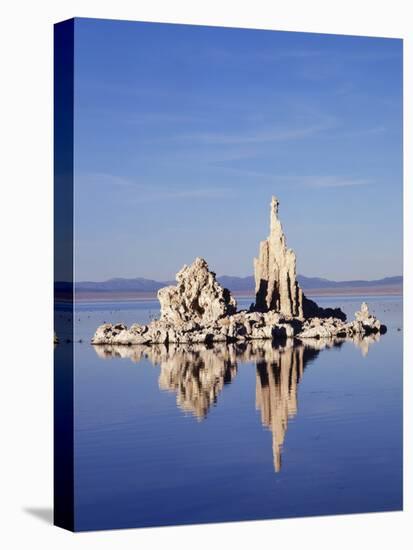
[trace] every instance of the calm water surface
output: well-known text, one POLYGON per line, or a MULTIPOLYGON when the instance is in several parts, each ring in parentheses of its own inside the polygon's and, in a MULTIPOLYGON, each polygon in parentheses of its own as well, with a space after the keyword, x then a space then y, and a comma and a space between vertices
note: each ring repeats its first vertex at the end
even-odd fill
MULTIPOLYGON (((393 297, 367 297, 370 308, 388 327, 387 335, 362 341, 342 341, 328 347, 320 342, 293 345, 258 342, 242 345, 217 345, 212 348, 179 346, 92 347, 89 343, 95 328, 103 322, 146 322, 159 313, 157 301, 77 304, 76 317, 75 352, 75 478, 76 530, 82 530, 331 514, 399 510, 402 506, 402 299, 393 297)), ((352 319, 364 297, 316 298, 320 305, 341 306, 352 319)), ((56 353, 64 354, 65 342, 56 347, 56 353)), ((249 305, 251 299, 238 302, 241 307, 249 305)))

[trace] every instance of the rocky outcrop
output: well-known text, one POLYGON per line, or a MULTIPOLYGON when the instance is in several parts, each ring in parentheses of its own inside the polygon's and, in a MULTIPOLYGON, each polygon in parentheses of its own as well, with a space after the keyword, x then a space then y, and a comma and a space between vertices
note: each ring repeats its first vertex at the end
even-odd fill
POLYGON ((359 311, 355 313, 355 320, 347 323, 335 317, 325 318, 319 318, 319 317, 307 319, 303 323, 300 331, 298 337, 303 339, 308 338, 328 338, 364 336, 380 333, 382 334, 386 332, 386 327, 380 323, 378 319, 369 313, 367 304, 363 302, 359 311))
POLYGON ((166 344, 172 343, 201 344, 255 340, 270 340, 292 338, 337 338, 357 335, 362 336, 383 332, 385 328, 376 318, 369 313, 367 304, 363 303, 353 322, 346 322, 346 315, 338 308, 322 308, 304 295, 296 280, 296 258, 294 252, 286 247, 286 240, 278 215, 279 201, 274 196, 271 203, 270 236, 261 243, 259 256, 255 261, 256 303, 247 311, 237 312, 237 305, 229 290, 222 287, 204 259, 198 258, 189 266, 184 266, 176 276, 177 285, 159 289, 158 296, 161 308, 160 317, 145 325, 134 324, 129 327, 121 323, 100 325, 93 336, 92 344, 103 345, 166 344))
POLYGON ((147 325, 134 324, 129 329, 122 323, 101 325, 97 330, 92 340, 93 344, 148 344, 173 342, 190 343, 205 343, 215 341, 226 341, 230 338, 235 339, 238 329, 236 312, 237 304, 231 293, 217 282, 215 274, 209 270, 207 262, 201 258, 197 258, 190 266, 184 266, 176 276, 177 285, 163 288, 158 291, 158 297, 161 307, 160 319, 156 319, 147 325))
POLYGON ((324 318, 328 318, 332 317, 338 319, 342 321, 346 321, 346 314, 339 308, 323 308, 317 305, 317 303, 309 299, 303 294, 303 308, 304 318, 308 319, 313 317, 324 318))
POLYGON ((270 220, 270 234, 266 240, 261 242, 258 258, 254 259, 254 265, 256 300, 254 308, 257 311, 265 311, 274 310, 286 316, 301 318, 320 317, 324 318, 335 317, 345 321, 347 317, 340 308, 328 309, 321 308, 313 301, 306 298, 297 281, 296 272, 296 256, 292 249, 287 248, 285 235, 278 216, 279 200, 273 196, 271 201, 270 220))
POLYGON ((207 262, 201 258, 197 258, 190 266, 184 266, 178 273, 176 277, 177 285, 163 288, 158 291, 158 297, 161 307, 161 321, 178 326, 189 322, 207 325, 223 317, 231 315, 236 312, 237 306, 236 302, 228 290, 224 288, 217 282, 215 273, 209 270, 207 262))
POLYGON ((360 311, 356 312, 355 317, 357 322, 362 325, 366 332, 370 333, 374 333, 382 331, 382 326, 379 320, 369 312, 368 304, 364 301, 361 305, 360 311))
POLYGON ((254 271, 256 287, 256 297, 255 310, 260 311, 266 311, 273 310, 287 316, 303 318, 303 293, 296 280, 296 260, 295 253, 286 247, 286 240, 278 214, 279 201, 272 196, 270 218, 270 234, 268 238, 260 243, 259 256, 254 261, 254 271))
POLYGON ((204 325, 191 321, 175 324, 168 321, 156 320, 147 325, 133 325, 129 328, 123 324, 105 324, 98 327, 92 340, 92 344, 108 344, 119 345, 180 343, 189 344, 220 342, 229 342, 259 339, 272 339, 293 337, 300 325, 293 322, 285 323, 279 315, 272 312, 261 313, 255 312, 239 312, 228 317, 224 317, 204 325))
POLYGON ((133 325, 129 328, 123 324, 104 324, 98 328, 92 340, 92 344, 98 345, 102 344, 117 345, 152 344, 180 343, 185 344, 208 344, 214 342, 238 342, 254 340, 281 340, 294 337, 304 339, 314 338, 321 339, 361 336, 365 336, 376 333, 384 333, 386 328, 378 319, 369 313, 366 304, 362 304, 361 310, 355 314, 355 320, 351 322, 346 322, 336 317, 301 319, 286 317, 274 311, 262 312, 253 312, 243 311, 203 324, 192 321, 174 323, 160 319, 152 321, 149 325, 133 325))

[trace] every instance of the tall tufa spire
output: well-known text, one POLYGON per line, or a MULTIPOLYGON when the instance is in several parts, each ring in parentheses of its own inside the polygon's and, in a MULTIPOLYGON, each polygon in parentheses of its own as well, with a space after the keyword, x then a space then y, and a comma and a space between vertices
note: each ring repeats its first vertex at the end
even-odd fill
POLYGON ((258 258, 254 260, 256 289, 256 309, 260 311, 274 310, 291 317, 303 318, 302 291, 298 285, 296 278, 296 260, 294 252, 286 246, 285 237, 281 223, 278 217, 279 200, 273 195, 271 202, 270 221, 270 235, 266 240, 261 242, 258 258))
POLYGON ((254 264, 256 301, 253 307, 256 311, 265 312, 270 310, 278 312, 287 317, 296 317, 301 319, 311 317, 319 317, 323 318, 334 317, 346 321, 346 314, 338 308, 322 308, 305 296, 297 281, 296 268, 296 256, 292 249, 287 248, 285 235, 278 215, 279 201, 274 195, 270 204, 271 208, 270 215, 270 233, 267 239, 260 243, 258 258, 254 258, 254 264))
POLYGON ((270 223, 271 233, 274 230, 278 221, 278 211, 279 203, 278 199, 274 196, 272 196, 272 199, 270 205, 270 223))

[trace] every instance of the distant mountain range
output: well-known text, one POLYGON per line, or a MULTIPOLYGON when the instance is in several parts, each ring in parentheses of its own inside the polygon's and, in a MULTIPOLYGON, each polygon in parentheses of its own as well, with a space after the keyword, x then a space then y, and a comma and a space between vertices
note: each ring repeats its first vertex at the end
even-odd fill
POLYGON ((298 274, 297 278, 300 285, 304 290, 317 288, 367 288, 393 286, 403 286, 403 277, 401 276, 386 277, 381 279, 373 280, 358 280, 336 281, 332 281, 327 279, 315 277, 306 277, 298 274))
MULTIPOLYGON (((389 286, 398 286, 403 284, 403 276, 388 277, 376 280, 359 280, 337 281, 332 281, 324 278, 314 277, 308 277, 301 275, 297 275, 298 282, 303 290, 319 289, 350 288, 367 288, 389 286)), ((217 278, 221 284, 232 291, 242 291, 253 290, 255 287, 255 281, 253 276, 242 277, 222 276, 217 278)))
POLYGON ((126 291, 131 292, 155 292, 161 288, 173 284, 177 284, 173 281, 169 281, 161 282, 150 279, 142 278, 135 278, 131 279, 123 278, 113 278, 103 282, 92 282, 88 281, 75 283, 76 291, 90 291, 97 292, 101 291, 112 292, 126 291))
MULTIPOLYGON (((99 293, 103 292, 122 293, 153 293, 165 286, 176 284, 175 281, 163 281, 161 282, 150 279, 142 278, 135 278, 131 279, 123 278, 114 278, 103 282, 90 282, 92 281, 79 282, 75 284, 76 291, 80 293, 99 293)), ((304 291, 328 289, 370 289, 388 287, 402 287, 403 281, 403 276, 388 277, 376 280, 359 280, 333 281, 323 278, 298 275, 297 278, 300 285, 304 291)), ((229 276, 224 275, 217 278, 222 285, 233 292, 240 292, 253 293, 255 287, 254 276, 243 277, 229 276)), ((57 282, 55 286, 57 291, 64 291, 67 287, 67 283, 61 282, 57 282)))

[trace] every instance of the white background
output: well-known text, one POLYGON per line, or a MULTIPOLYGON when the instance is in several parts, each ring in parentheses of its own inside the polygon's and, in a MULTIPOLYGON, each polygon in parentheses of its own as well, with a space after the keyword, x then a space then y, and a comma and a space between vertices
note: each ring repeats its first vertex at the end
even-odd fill
POLYGON ((396 513, 255 522, 215 525, 73 534, 54 527, 39 514, 51 518, 52 493, 52 262, 52 23, 75 16, 206 24, 288 30, 400 37, 405 39, 405 306, 405 434, 411 434, 412 398, 412 356, 410 343, 413 335, 406 319, 412 314, 411 285, 412 224, 408 217, 413 195, 409 185, 412 174, 412 83, 413 15, 409 13, 409 1, 353 0, 289 0, 266 2, 258 0, 248 3, 227 0, 191 1, 141 1, 103 0, 23 2, 16 0, 2 4, 0 39, 1 178, 0 221, 0 338, 1 344, 0 429, 0 540, 4 549, 39 547, 43 549, 130 547, 202 548, 233 546, 244 548, 260 546, 298 548, 406 548, 412 516, 411 481, 411 436, 405 439, 405 512, 396 513))

